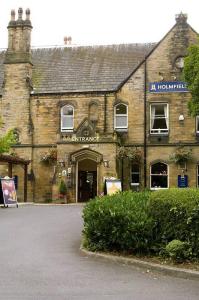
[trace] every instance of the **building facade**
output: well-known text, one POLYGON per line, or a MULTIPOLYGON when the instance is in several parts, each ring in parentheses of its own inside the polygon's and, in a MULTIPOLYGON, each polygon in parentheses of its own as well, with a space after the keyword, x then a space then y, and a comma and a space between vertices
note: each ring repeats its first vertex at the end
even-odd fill
MULTIPOLYGON (((140 190, 144 188, 156 189, 174 187, 199 187, 199 153, 198 149, 199 119, 189 116, 187 104, 191 96, 182 80, 183 59, 187 52, 187 47, 197 41, 197 34, 187 22, 187 16, 183 14, 177 15, 175 24, 159 43, 76 47, 68 46, 57 48, 31 49, 31 30, 30 11, 27 9, 23 20, 23 10, 19 8, 17 20, 14 11, 11 12, 11 19, 8 25, 8 49, 0 52, 0 110, 4 124, 0 131, 4 132, 11 128, 15 131, 17 142, 12 148, 13 155, 17 155, 31 161, 28 172, 28 201, 45 201, 59 198, 59 183, 62 179, 67 185, 67 202, 83 202, 103 193, 105 178, 120 178, 124 190, 131 189, 140 190), (182 159, 177 161, 180 152, 182 159), (183 155, 190 159, 183 160, 183 155)), ((22 197, 23 185, 22 170, 18 166, 13 171, 18 177, 18 195, 22 197)), ((1 175, 7 174, 2 166, 1 175)))

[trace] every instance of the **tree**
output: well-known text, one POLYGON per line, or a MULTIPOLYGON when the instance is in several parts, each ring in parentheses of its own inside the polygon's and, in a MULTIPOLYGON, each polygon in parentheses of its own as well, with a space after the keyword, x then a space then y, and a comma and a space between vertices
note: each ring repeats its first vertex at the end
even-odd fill
POLYGON ((188 54, 184 62, 184 72, 183 70, 184 75, 184 79, 192 96, 192 97, 188 104, 189 111, 190 115, 194 116, 199 115, 199 41, 198 39, 198 43, 194 45, 191 45, 188 49, 188 54))
MULTIPOLYGON (((5 135, 0 137, 0 154, 2 154, 8 152, 12 144, 14 144, 16 142, 13 130, 9 130, 5 135)), ((0 118, 0 127, 2 127, 2 121, 0 118)))

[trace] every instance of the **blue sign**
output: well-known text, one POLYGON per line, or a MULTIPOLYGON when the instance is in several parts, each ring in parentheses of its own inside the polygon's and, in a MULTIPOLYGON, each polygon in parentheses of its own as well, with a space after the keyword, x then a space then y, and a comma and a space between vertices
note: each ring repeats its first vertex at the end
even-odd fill
POLYGON ((186 83, 181 81, 173 81, 169 82, 155 82, 149 83, 149 92, 152 93, 160 93, 177 92, 189 92, 186 83))
POLYGON ((184 188, 188 187, 188 176, 186 175, 178 175, 178 187, 180 188, 184 188))

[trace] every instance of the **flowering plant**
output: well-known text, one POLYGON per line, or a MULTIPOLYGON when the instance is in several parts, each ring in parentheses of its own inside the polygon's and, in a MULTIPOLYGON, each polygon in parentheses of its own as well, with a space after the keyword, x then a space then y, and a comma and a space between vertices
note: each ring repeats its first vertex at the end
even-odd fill
POLYGON ((174 153, 170 156, 170 160, 173 162, 181 164, 182 163, 184 163, 192 159, 192 150, 190 149, 186 149, 183 147, 178 147, 174 153))
POLYGON ((48 165, 53 165, 57 160, 57 150, 55 149, 50 149, 49 151, 43 154, 40 161, 45 164, 48 165))
POLYGON ((123 158, 127 158, 132 161, 138 163, 140 163, 142 157, 142 153, 141 150, 138 149, 134 147, 135 148, 121 146, 118 150, 117 153, 117 157, 123 159, 123 158))

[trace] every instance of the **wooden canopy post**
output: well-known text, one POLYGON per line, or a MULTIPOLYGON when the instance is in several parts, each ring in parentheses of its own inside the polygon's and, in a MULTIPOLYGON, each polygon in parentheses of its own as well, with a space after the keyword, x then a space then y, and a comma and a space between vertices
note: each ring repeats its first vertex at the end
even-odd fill
POLYGON ((9 162, 8 165, 8 175, 11 179, 12 177, 12 163, 9 162))
POLYGON ((12 170, 13 164, 16 165, 20 165, 23 167, 24 171, 24 202, 27 202, 27 198, 28 174, 28 166, 30 162, 30 160, 26 160, 21 158, 17 156, 8 155, 0 154, 0 164, 3 163, 7 163, 8 165, 8 175, 11 179, 13 174, 12 170))

